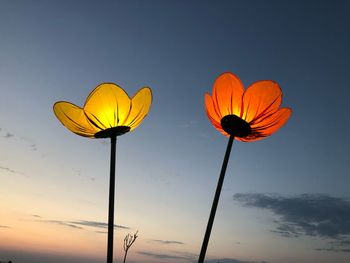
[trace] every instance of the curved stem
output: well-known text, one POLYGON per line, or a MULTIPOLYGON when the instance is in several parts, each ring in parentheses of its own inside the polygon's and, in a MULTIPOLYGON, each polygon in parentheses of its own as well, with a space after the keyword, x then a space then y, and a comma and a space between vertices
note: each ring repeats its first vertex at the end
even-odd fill
POLYGON ((205 234, 200 253, 198 263, 203 263, 204 261, 211 232, 219 200, 222 187, 224 180, 226 170, 230 154, 234 138, 233 136, 230 136, 227 147, 220 174, 215 194, 210 214, 205 234))
POLYGON ((116 152, 116 136, 112 136, 111 139, 111 150, 110 171, 110 175, 109 196, 109 201, 108 222, 108 230, 107 251, 107 263, 112 263, 113 261, 113 245, 114 223, 114 208, 115 186, 115 174, 116 152))

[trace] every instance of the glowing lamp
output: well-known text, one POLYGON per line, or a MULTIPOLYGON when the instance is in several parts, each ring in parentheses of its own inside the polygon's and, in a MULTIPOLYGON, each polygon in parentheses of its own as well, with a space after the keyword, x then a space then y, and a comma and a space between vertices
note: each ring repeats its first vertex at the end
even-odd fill
POLYGON ((282 100, 282 92, 279 86, 276 82, 269 80, 264 80, 255 82, 245 90, 241 81, 238 77, 231 73, 224 73, 215 80, 213 87, 212 95, 206 93, 204 99, 206 112, 209 119, 214 127, 229 139, 212 206, 198 262, 203 263, 204 261, 212 227, 220 195, 231 150, 234 139, 245 142, 250 142, 260 140, 271 135, 281 128, 288 120, 292 112, 290 108, 280 108, 282 100))
POLYGON ((150 88, 146 87, 142 88, 130 99, 127 93, 120 87, 113 83, 102 83, 93 90, 87 98, 83 108, 81 108, 69 102, 61 101, 54 104, 53 109, 56 116, 65 127, 74 133, 83 137, 96 138, 111 138, 111 153, 110 176, 109 196, 108 229, 107 263, 113 263, 113 244, 114 222, 114 206, 115 184, 115 167, 116 145, 116 137, 122 135, 137 128, 148 113, 152 102, 152 93, 150 88))

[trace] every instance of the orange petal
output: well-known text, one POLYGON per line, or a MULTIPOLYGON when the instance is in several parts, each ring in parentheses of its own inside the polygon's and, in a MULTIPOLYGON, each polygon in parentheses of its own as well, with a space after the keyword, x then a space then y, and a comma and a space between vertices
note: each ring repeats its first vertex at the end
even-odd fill
POLYGON ((212 117, 208 115, 208 117, 212 124, 215 128, 216 129, 225 136, 227 137, 231 136, 223 130, 220 123, 219 123, 215 120, 211 118, 212 117))
POLYGON ((145 87, 141 89, 134 95, 134 96, 131 101, 131 109, 129 114, 125 120, 126 121, 120 125, 128 126, 132 129, 129 130, 132 130, 139 126, 142 121, 147 115, 149 111, 152 101, 152 93, 150 88, 149 87, 145 87))
POLYGON ((233 74, 228 72, 229 73, 224 73, 218 77, 214 83, 212 97, 215 110, 220 115, 220 119, 227 115, 233 114, 240 117, 241 110, 242 98, 244 91, 243 85, 241 81, 238 77, 233 74))
POLYGON ((205 93, 204 100, 206 112, 209 118, 213 119, 217 123, 220 125, 221 118, 216 110, 215 111, 213 100, 211 96, 207 93, 205 93))
POLYGON ((54 104, 53 109, 56 116, 62 124, 72 132, 85 137, 94 137, 94 134, 100 130, 93 126, 88 122, 83 110, 79 107, 75 105, 68 102, 61 101, 54 104))
POLYGON ((214 108, 213 103, 211 96, 207 93, 205 95, 205 105, 206 113, 210 121, 215 128, 224 135, 226 136, 230 136, 222 129, 221 124, 221 119, 214 108))
POLYGON ((130 112, 131 103, 128 95, 122 88, 117 85, 113 83, 103 83, 98 86, 91 92, 86 101, 84 107, 84 111, 90 122, 101 129, 105 129, 120 126, 124 123, 130 112))
POLYGON ((281 108, 276 112, 266 116, 260 120, 260 121, 253 125, 251 125, 252 130, 252 134, 251 135, 244 138, 241 138, 241 141, 249 142, 259 140, 271 135, 281 128, 288 120, 290 118, 292 111, 290 108, 281 108))
POLYGON ((276 82, 269 80, 264 80, 253 83, 245 92, 243 96, 243 111, 241 117, 243 119, 249 123, 253 122, 264 115, 268 115, 277 111, 281 103, 282 97, 282 92, 279 86, 276 82))

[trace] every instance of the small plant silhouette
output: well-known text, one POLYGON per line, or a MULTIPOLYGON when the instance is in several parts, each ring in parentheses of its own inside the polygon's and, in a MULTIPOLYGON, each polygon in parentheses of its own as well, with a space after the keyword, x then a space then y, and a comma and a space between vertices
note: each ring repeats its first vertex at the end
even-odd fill
POLYGON ((134 235, 128 234, 125 236, 124 241, 124 246, 123 246, 125 254, 124 252, 124 258, 123 263, 125 263, 129 248, 131 247, 136 240, 138 236, 138 231, 136 231, 136 233, 134 235))

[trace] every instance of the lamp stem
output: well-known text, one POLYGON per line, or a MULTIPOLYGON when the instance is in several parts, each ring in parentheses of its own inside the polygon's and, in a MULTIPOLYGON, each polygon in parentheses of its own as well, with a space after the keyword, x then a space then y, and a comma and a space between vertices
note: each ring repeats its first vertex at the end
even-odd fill
POLYGON ((112 263, 113 261, 113 246, 114 224, 114 209, 115 187, 115 175, 116 153, 116 143, 117 139, 116 136, 111 135, 111 149, 110 170, 110 175, 109 196, 109 200, 108 221, 108 230, 107 251, 107 263, 112 263))
POLYGON ((227 146, 226 152, 224 158, 220 174, 216 190, 215 195, 212 206, 205 234, 200 253, 198 261, 198 263, 203 263, 205 258, 207 248, 210 237, 211 232, 215 216, 222 187, 224 180, 226 170, 230 154, 234 138, 234 136, 230 136, 227 146))

